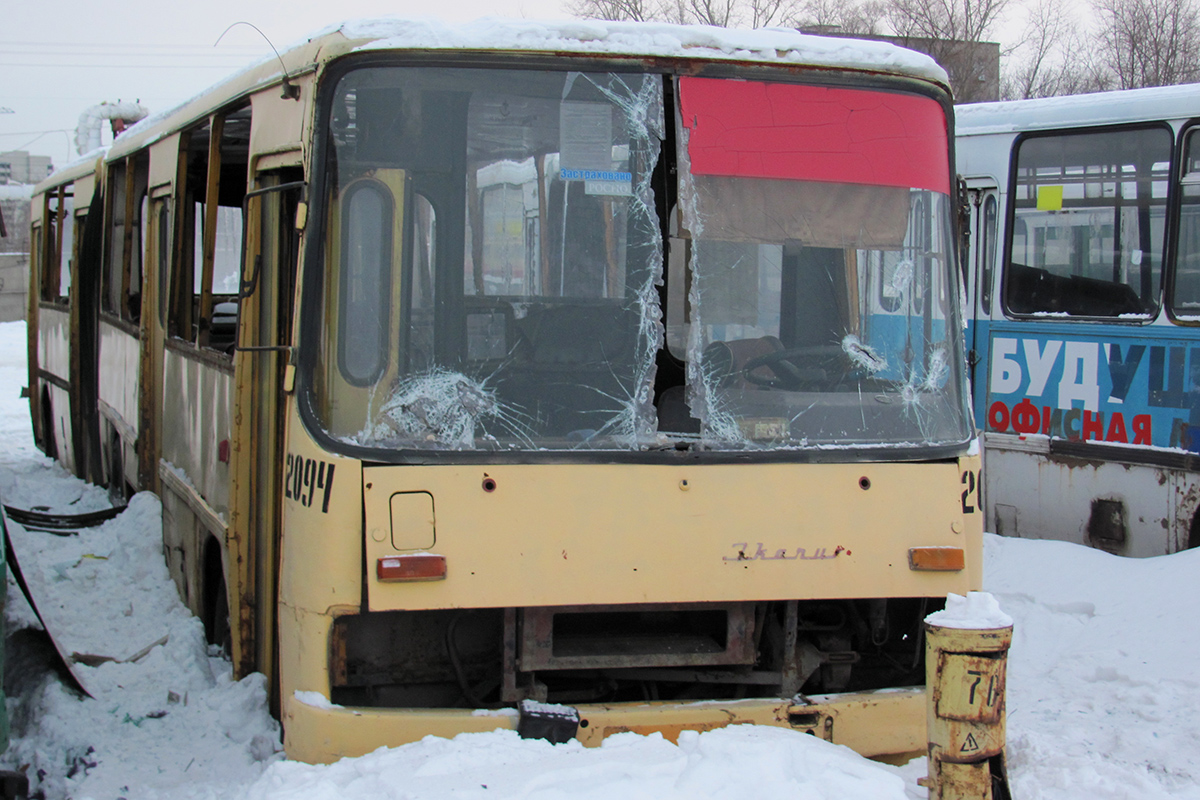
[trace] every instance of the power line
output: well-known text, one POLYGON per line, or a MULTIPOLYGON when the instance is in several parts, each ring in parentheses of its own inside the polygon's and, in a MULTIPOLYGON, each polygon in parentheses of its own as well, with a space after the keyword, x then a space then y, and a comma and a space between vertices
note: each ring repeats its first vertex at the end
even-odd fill
POLYGON ((0 51, 0 56, 7 58, 54 58, 66 56, 72 57, 138 59, 167 57, 195 59, 244 59, 271 55, 260 50, 241 53, 218 52, 208 53, 200 51, 188 52, 179 52, 167 50, 136 52, 63 50, 51 52, 47 51, 7 52, 0 51))
POLYGON ((70 150, 71 143, 69 134, 74 131, 66 129, 54 129, 41 132, 32 139, 19 146, 9 149, 12 151, 20 151, 24 150, 45 136, 55 133, 63 133, 67 138, 68 154, 70 150))
POLYGON ((73 129, 49 129, 51 130, 29 131, 7 132, 0 132, 0 136, 14 136, 43 135, 47 133, 62 132, 72 132, 73 129))
POLYGON ((0 61, 0 66, 49 68, 95 68, 118 69, 206 69, 230 71, 249 66, 252 62, 244 61, 220 63, 147 63, 143 62, 135 63, 115 63, 98 61, 82 62, 43 62, 21 61, 0 61))
POLYGON ((178 68, 183 60, 186 67, 234 69, 270 55, 260 46, 240 46, 218 49, 208 45, 183 45, 175 46, 158 44, 122 45, 79 43, 6 43, 0 42, 0 65, 23 67, 66 67, 70 68, 135 66, 141 68, 178 68), (113 63, 114 59, 133 63, 127 64, 113 63), (65 58, 73 59, 67 63, 55 60, 65 58), (154 63, 146 63, 145 59, 155 59, 154 63))
MULTIPOLYGON (((158 50, 175 51, 191 49, 201 51, 215 52, 214 45, 194 44, 134 43, 122 44, 83 42, 31 42, 27 41, 17 42, 8 42, 0 41, 0 48, 16 47, 21 48, 49 48, 53 49, 72 48, 82 48, 98 50, 110 50, 118 52, 125 52, 139 50, 158 50)), ((263 48, 259 45, 225 45, 222 51, 234 50, 261 52, 263 48)))

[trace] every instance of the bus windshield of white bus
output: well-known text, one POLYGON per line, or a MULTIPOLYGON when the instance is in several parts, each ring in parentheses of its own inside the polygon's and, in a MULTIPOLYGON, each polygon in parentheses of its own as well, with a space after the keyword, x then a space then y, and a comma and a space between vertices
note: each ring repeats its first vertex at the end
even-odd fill
POLYGON ((767 450, 962 445, 970 436, 965 400, 946 120, 942 104, 927 96, 890 90, 634 73, 428 67, 365 66, 346 70, 326 96, 323 169, 313 207, 322 231, 321 334, 310 383, 316 421, 335 441, 380 450, 767 450))

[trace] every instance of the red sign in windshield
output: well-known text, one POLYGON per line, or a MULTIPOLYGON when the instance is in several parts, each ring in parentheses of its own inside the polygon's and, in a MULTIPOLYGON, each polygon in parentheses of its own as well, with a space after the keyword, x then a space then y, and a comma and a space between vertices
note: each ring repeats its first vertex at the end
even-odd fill
POLYGON ((692 174, 848 183, 925 189, 950 194, 949 154, 944 109, 933 99, 916 95, 864 90, 718 79, 682 77, 680 83, 682 122, 689 131, 688 148, 692 174))

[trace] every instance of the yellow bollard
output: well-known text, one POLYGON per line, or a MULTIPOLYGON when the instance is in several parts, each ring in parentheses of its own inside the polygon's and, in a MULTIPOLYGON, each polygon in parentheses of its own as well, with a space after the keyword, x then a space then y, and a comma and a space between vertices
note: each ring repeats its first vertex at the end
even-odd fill
POLYGON ((946 610, 930 615, 925 621, 928 748, 928 779, 929 800, 1011 800, 1005 765, 1005 694, 1007 653, 1012 639, 1012 620, 1002 613, 992 596, 982 593, 973 593, 967 598, 950 594, 946 610))

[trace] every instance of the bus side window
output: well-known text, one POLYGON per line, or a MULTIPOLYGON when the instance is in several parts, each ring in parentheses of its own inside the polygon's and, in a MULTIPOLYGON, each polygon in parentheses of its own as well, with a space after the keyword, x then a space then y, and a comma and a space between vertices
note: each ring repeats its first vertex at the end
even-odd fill
POLYGON ((239 285, 244 225, 242 204, 245 197, 250 118, 249 106, 213 116, 206 125, 189 132, 184 141, 186 165, 177 188, 175 243, 168 330, 171 335, 205 348, 232 354, 236 341, 239 285))
MULTIPOLYGON (((65 304, 68 300, 71 281, 71 267, 75 254, 74 250, 76 226, 74 202, 73 194, 69 188, 61 197, 59 203, 61 207, 61 220, 57 221, 57 226, 61 226, 62 235, 60 251, 58 255, 58 264, 47 267, 52 270, 57 269, 57 291, 52 292, 52 296, 46 299, 56 300, 65 304)), ((78 227, 82 231, 82 223, 78 227)))
POLYGON ((157 247, 156 261, 158 272, 158 289, 157 302, 160 314, 160 322, 165 328, 167 321, 168 298, 167 291, 171 260, 170 256, 172 237, 170 202, 169 198, 163 198, 155 197, 155 203, 157 220, 154 241, 157 247))
POLYGON ((46 192, 42 227, 36 230, 46 238, 39 236, 33 244, 33 250, 39 257, 41 284, 41 300, 64 302, 70 285, 69 274, 72 242, 73 186, 64 186, 46 192), (65 270, 67 274, 65 280, 63 274, 65 270))
POLYGON ((102 275, 101 303, 103 311, 135 324, 140 320, 143 251, 142 246, 142 211, 147 189, 149 160, 147 152, 132 155, 113 165, 109 175, 109 185, 107 196, 109 228, 106 249, 107 258, 102 275))
POLYGON ((1177 316, 1194 319, 1200 316, 1200 128, 1193 128, 1186 135, 1180 181, 1181 197, 1176 268, 1174 273, 1173 310, 1177 316))
POLYGON ((1172 147, 1170 130, 1155 124, 1138 129, 1108 130, 1030 136, 1018 142, 1014 187, 1014 215, 1005 280, 1005 305, 1011 313, 1103 317, 1150 314, 1158 307, 1165 240, 1167 188, 1172 147))
POLYGON ((392 237, 394 210, 390 191, 378 182, 367 179, 353 183, 342 195, 342 230, 346 233, 340 244, 341 253, 340 286, 341 309, 338 316, 341 326, 338 342, 338 361, 344 377, 351 385, 364 386, 376 382, 387 367, 389 350, 388 323, 391 291, 392 237))
MULTIPOLYGON (((437 216, 434 207, 424 194, 413 194, 411 245, 411 276, 407 304, 410 310, 408 324, 402 328, 402 334, 407 336, 405 372, 421 372, 432 366, 434 339, 435 284, 437 259, 437 216)), ((472 351, 471 323, 468 317, 468 358, 474 358, 472 351)))
MULTIPOLYGON (((50 299, 49 283, 46 275, 47 269, 39 271, 44 255, 42 251, 43 231, 43 226, 35 223, 32 227, 32 234, 30 244, 30 265, 31 275, 38 275, 41 279, 39 295, 40 299, 45 300, 50 299)), ((53 295, 57 296, 56 290, 53 295)))
POLYGON ((977 251, 979 266, 978 278, 981 307, 984 314, 990 315, 995 267, 997 257, 996 248, 998 202, 995 194, 989 192, 984 200, 977 239, 977 251))

